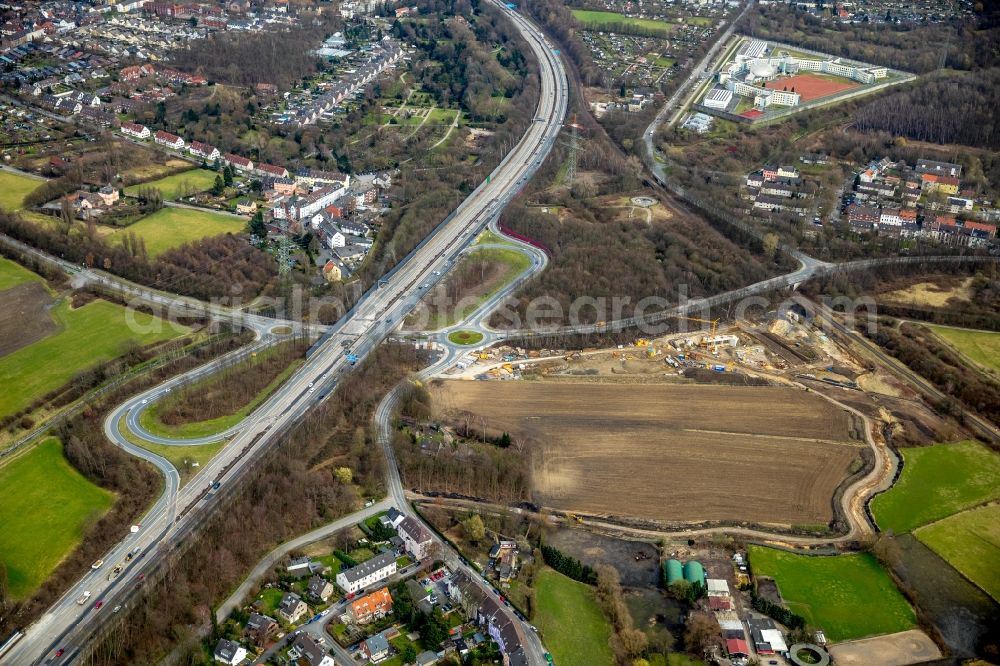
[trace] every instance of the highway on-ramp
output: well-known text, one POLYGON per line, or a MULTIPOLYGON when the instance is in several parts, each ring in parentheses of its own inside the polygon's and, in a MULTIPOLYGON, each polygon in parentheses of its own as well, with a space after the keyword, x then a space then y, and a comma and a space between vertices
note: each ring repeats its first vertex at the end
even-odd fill
MULTIPOLYGON (((363 359, 417 304, 425 292, 454 266, 459 254, 527 182, 548 154, 562 126, 568 102, 568 85, 564 65, 536 26, 512 9, 503 8, 535 54, 540 70, 540 96, 535 116, 522 138, 485 182, 473 191, 465 201, 346 315, 325 334, 304 365, 275 392, 269 400, 246 419, 230 443, 205 465, 195 480, 181 488, 176 471, 165 460, 150 453, 128 448, 162 468, 167 480, 164 494, 144 518, 137 532, 129 534, 103 558, 112 568, 128 553, 136 553, 119 575, 108 580, 109 567, 93 571, 64 595, 41 618, 25 630, 25 636, 3 658, 4 664, 71 663, 100 626, 101 612, 106 616, 141 582, 140 577, 204 521, 218 501, 217 495, 229 491, 258 456, 333 388, 353 363, 348 357, 363 359), (91 593, 85 604, 75 603, 84 589, 91 593), (104 608, 94 609, 95 600, 104 600, 104 608), (58 649, 66 650, 60 658, 53 657, 58 649)), ((129 447, 118 438, 118 422, 135 404, 135 397, 110 414, 105 428, 119 445, 129 447)), ((539 650, 533 650, 531 663, 542 663, 539 650)))

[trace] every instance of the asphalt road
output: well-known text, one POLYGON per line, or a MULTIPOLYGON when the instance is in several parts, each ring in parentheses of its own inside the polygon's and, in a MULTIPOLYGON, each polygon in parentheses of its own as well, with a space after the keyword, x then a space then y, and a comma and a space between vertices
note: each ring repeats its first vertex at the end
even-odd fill
MULTIPOLYGON (((136 533, 129 534, 103 558, 111 568, 126 552, 140 551, 117 578, 106 580, 107 567, 91 572, 69 590, 41 618, 25 630, 26 636, 2 659, 4 664, 72 663, 95 631, 95 613, 107 613, 141 582, 138 577, 203 521, 217 503, 212 501, 216 492, 226 492, 262 451, 330 391, 351 366, 347 353, 362 359, 416 306, 425 291, 452 268, 458 255, 528 181, 550 151, 561 128, 567 108, 568 86, 564 66, 544 37, 524 16, 503 8, 532 49, 540 65, 540 97, 534 120, 519 142, 485 181, 376 287, 368 291, 352 311, 331 328, 303 366, 260 408, 248 417, 228 445, 203 467, 196 480, 181 488, 176 470, 164 459, 130 444, 118 428, 119 421, 135 404, 135 397, 114 410, 104 425, 109 436, 121 446, 156 465, 165 473, 165 493, 147 514, 136 533), (92 593, 86 604, 75 603, 84 588, 92 593), (99 610, 92 607, 96 599, 104 599, 105 607, 99 610), (67 653, 56 660, 54 652, 63 647, 67 653)), ((75 267, 75 272, 85 280, 97 279, 106 286, 169 306, 188 300, 137 287, 75 267)), ((237 318, 262 333, 286 322, 220 309, 212 314, 237 318)), ((532 655, 532 664, 545 663, 539 645, 532 655)), ((391 493, 394 500, 403 496, 401 487, 391 493)), ((204 310, 206 303, 191 304, 204 310)))

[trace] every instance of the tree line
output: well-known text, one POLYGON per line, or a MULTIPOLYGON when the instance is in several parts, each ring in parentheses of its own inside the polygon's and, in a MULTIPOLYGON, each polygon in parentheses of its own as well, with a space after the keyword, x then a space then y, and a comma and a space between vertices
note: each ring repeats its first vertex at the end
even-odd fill
POLYGON ((384 493, 385 462, 371 429, 371 417, 383 393, 423 362, 411 345, 388 345, 379 346, 360 367, 346 377, 333 399, 325 401, 310 412, 268 452, 260 457, 257 467, 241 481, 241 492, 230 498, 225 511, 216 511, 190 542, 190 547, 169 557, 163 577, 147 580, 146 590, 122 616, 98 646, 92 664, 149 663, 176 649, 181 661, 202 659, 201 637, 210 633, 210 610, 236 587, 248 570, 275 545, 359 508, 363 497, 384 493), (346 484, 337 479, 332 461, 352 468, 354 483, 346 484))
POLYGON ((169 250, 154 258, 149 257, 141 240, 126 232, 123 242, 115 244, 102 238, 93 222, 73 227, 35 224, 15 214, 0 213, 0 231, 45 252, 77 264, 104 270, 141 284, 200 299, 225 298, 236 294, 249 300, 262 292, 276 276, 276 264, 269 255, 249 245, 243 236, 227 234, 191 242, 169 250))
POLYGON ((27 626, 61 596, 84 572, 89 571, 91 564, 127 533, 128 527, 138 519, 161 491, 163 481, 158 471, 147 463, 131 456, 108 440, 103 431, 104 418, 109 410, 127 397, 233 350, 244 342, 240 335, 223 335, 211 343, 139 377, 104 397, 99 404, 91 405, 59 426, 53 433, 62 441, 64 454, 69 463, 91 482, 116 494, 116 501, 105 515, 87 523, 81 544, 70 553, 35 593, 29 598, 15 602, 0 595, 0 634, 5 636, 15 627, 27 626))

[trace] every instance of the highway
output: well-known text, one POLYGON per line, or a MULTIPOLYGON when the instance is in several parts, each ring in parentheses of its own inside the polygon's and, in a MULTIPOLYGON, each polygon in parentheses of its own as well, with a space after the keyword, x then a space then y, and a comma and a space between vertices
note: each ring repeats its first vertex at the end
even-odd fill
MULTIPOLYGON (((408 256, 323 336, 304 365, 275 392, 269 400, 246 419, 230 441, 187 486, 180 487, 178 472, 165 460, 128 443, 118 424, 131 410, 170 386, 165 384, 133 398, 112 411, 104 425, 109 437, 122 447, 154 463, 165 473, 165 491, 134 532, 129 534, 105 556, 105 567, 90 572, 25 631, 25 635, 3 659, 3 664, 72 663, 98 627, 98 614, 108 615, 141 582, 140 577, 203 522, 219 502, 217 497, 238 484, 240 477, 270 445, 328 393, 351 368, 348 353, 362 360, 417 304, 425 292, 455 265, 458 255, 528 181, 551 150, 565 118, 568 99, 568 84, 564 66, 539 30, 523 16, 496 3, 513 21, 534 53, 540 68, 540 96, 534 119, 519 142, 486 180, 408 256), (119 576, 107 581, 110 569, 131 552, 137 552, 119 576), (91 593, 85 605, 75 603, 85 589, 91 593), (95 600, 104 600, 103 609, 94 609, 95 600), (58 649, 66 650, 60 658, 54 656, 58 649)), ((286 322, 220 309, 212 314, 234 318, 262 333, 286 322)), ((155 302, 164 297, 172 306, 178 299, 136 287, 142 296, 155 302)), ((544 664, 539 647, 533 651, 530 663, 544 664)), ((103 285, 132 292, 118 282, 103 285)), ((96 277, 78 268, 88 281, 96 277)))

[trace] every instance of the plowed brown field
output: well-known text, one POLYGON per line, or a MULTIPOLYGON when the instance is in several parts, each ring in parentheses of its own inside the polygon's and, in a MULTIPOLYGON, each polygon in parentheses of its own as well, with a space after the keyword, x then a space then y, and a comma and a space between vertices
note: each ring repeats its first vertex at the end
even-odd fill
POLYGON ((494 436, 504 431, 532 441, 534 500, 545 506, 570 511, 668 521, 733 520, 781 524, 824 523, 832 519, 831 497, 862 445, 850 439, 850 415, 815 395, 793 388, 543 382, 486 382, 446 381, 432 388, 435 408, 442 418, 458 421, 474 413, 473 429, 485 427, 494 436))

